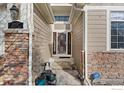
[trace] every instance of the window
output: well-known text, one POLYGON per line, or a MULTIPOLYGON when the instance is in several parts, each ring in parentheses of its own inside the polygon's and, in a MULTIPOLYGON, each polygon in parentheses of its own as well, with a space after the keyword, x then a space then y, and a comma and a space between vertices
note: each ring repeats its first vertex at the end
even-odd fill
POLYGON ((114 49, 124 49, 124 11, 120 11, 116 12, 118 11, 114 11, 112 12, 111 13, 111 48, 114 49))
POLYGON ((5 48, 4 43, 5 43, 4 38, 4 34, 1 30, 0 32, 0 56, 4 54, 4 46, 5 48))
POLYGON ((55 21, 68 21, 69 20, 69 16, 55 16, 55 21))

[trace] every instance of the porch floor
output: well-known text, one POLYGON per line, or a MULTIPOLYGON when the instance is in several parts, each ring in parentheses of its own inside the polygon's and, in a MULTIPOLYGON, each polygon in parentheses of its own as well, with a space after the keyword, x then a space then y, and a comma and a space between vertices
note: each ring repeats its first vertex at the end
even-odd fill
POLYGON ((58 60, 56 63, 56 61, 52 63, 51 66, 54 73, 56 74, 57 78, 57 85, 81 85, 81 82, 79 78, 78 77, 78 71, 75 69, 73 69, 73 64, 70 62, 62 61, 58 62, 58 60))
POLYGON ((57 79, 57 85, 81 85, 81 83, 79 79, 78 78, 78 74, 76 70, 54 70, 54 73, 56 73, 57 79))

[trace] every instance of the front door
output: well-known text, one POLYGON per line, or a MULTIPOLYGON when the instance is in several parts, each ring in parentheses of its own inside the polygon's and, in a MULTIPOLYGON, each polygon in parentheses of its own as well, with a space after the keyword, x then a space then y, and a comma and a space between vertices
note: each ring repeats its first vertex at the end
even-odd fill
POLYGON ((58 48, 57 51, 58 49, 58 54, 62 55, 66 54, 67 50, 67 33, 61 32, 63 33, 58 33, 58 38, 57 36, 58 40, 58 45, 57 43, 58 48))
POLYGON ((53 32, 53 55, 60 56, 67 56, 71 55, 71 32, 53 32))

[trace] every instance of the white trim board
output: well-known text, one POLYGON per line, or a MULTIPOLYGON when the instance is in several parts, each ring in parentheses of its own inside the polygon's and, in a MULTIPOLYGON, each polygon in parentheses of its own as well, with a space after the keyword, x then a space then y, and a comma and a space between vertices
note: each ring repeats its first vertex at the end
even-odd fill
POLYGON ((87 22, 88 18, 87 14, 87 10, 85 10, 85 77, 86 81, 90 86, 90 82, 88 76, 88 39, 87 41, 88 37, 88 35, 87 37, 88 33, 87 27, 88 23, 87 22))
POLYGON ((34 31, 33 20, 33 4, 28 4, 28 16, 29 20, 28 18, 29 30, 29 69, 28 67, 29 71, 29 85, 32 85, 32 32, 34 31))

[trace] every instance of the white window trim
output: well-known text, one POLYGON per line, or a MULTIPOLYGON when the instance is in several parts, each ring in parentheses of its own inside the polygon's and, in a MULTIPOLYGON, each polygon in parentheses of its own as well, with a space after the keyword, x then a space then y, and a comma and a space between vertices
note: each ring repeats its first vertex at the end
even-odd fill
POLYGON ((108 29, 109 31, 107 31, 108 34, 107 35, 108 38, 110 39, 108 41, 109 41, 109 45, 107 44, 107 48, 109 46, 109 51, 117 51, 120 52, 120 51, 124 51, 124 48, 119 48, 118 50, 117 48, 111 48, 111 21, 123 21, 124 22, 124 20, 111 20, 110 16, 112 11, 124 11, 124 9, 123 10, 120 10, 118 9, 118 10, 116 9, 116 10, 109 10, 109 14, 108 14, 109 16, 107 17, 107 20, 109 20, 109 23, 108 23, 109 24, 108 26, 110 27, 108 27, 109 29, 108 29), (108 18, 109 17, 109 18, 108 18))

